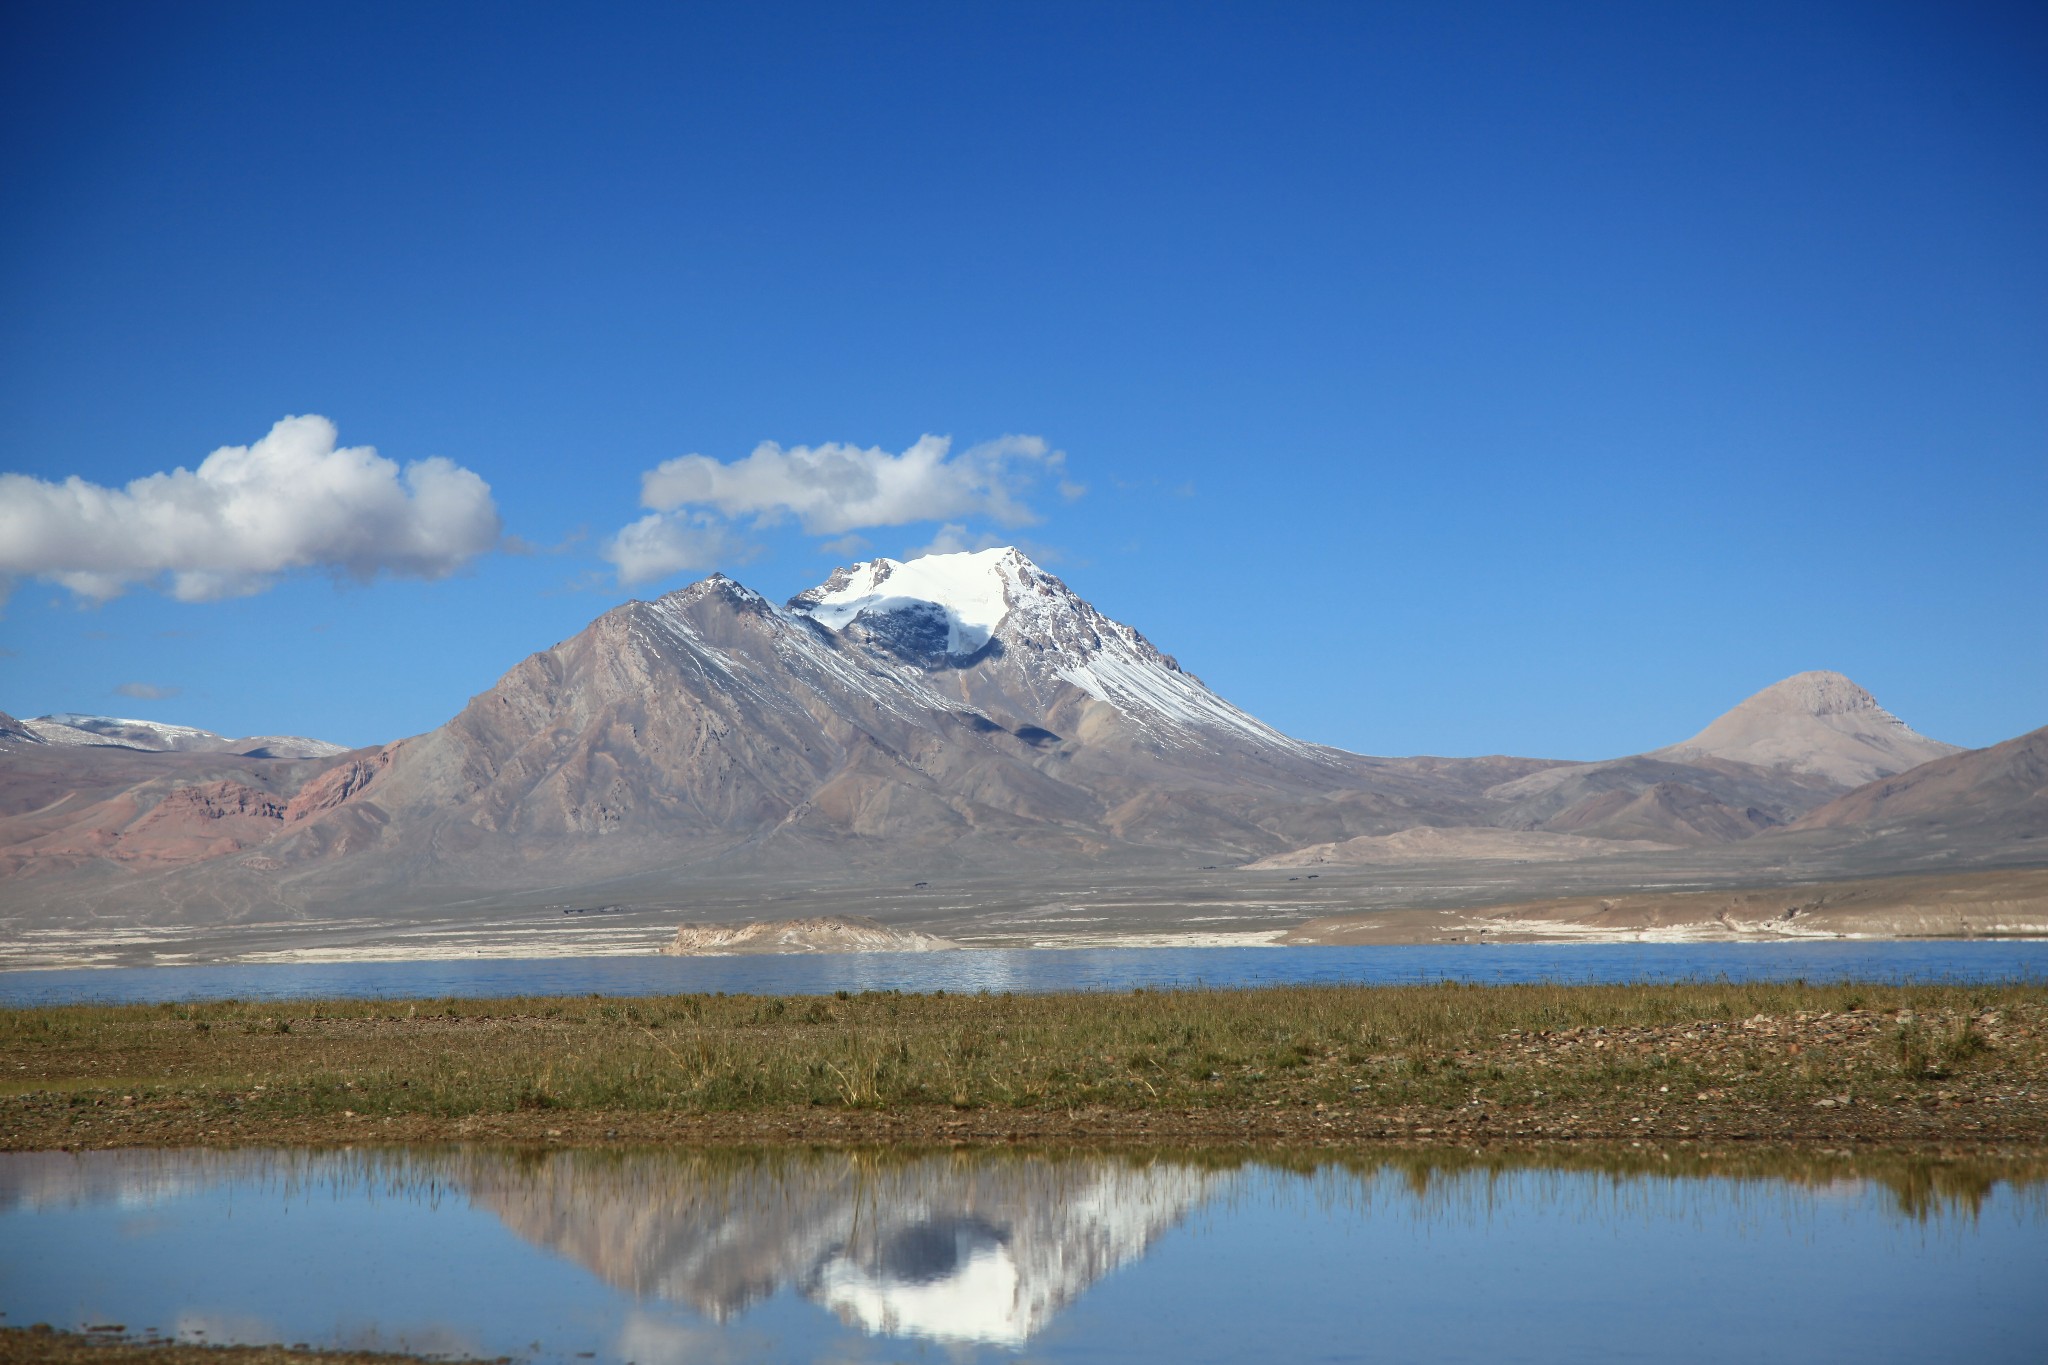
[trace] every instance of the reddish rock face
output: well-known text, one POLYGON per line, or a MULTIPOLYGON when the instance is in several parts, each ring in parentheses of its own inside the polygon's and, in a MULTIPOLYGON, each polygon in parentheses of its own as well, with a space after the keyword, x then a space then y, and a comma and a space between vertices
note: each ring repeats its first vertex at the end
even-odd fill
POLYGON ((306 784, 281 812, 281 817, 288 823, 301 822, 333 809, 364 792, 378 774, 389 766, 395 746, 388 746, 371 757, 350 759, 329 770, 306 784))
POLYGON ((229 778, 152 792, 147 785, 84 807, 0 851, 0 867, 18 877, 62 871, 97 859, 138 868, 175 867, 232 854, 267 842, 283 829, 286 801, 274 793, 229 778))

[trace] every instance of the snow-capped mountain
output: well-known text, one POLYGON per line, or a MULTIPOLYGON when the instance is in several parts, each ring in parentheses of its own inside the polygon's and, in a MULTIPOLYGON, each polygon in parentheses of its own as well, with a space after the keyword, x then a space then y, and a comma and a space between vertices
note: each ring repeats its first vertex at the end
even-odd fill
POLYGON ((181 795, 116 787, 62 819, 26 816, 17 840, 0 812, 0 852, 21 875, 108 861, 165 869, 151 905, 194 907, 194 914, 257 914, 264 906, 344 910, 476 903, 477 896, 604 881, 618 894, 672 899, 700 877, 813 871, 890 875, 902 868, 970 870, 1235 861, 1419 823, 1483 821, 1480 787, 1540 763, 1488 760, 1481 781, 1454 760, 1423 764, 1366 758, 1292 740, 1228 704, 1132 628, 1112 620, 1014 550, 852 566, 781 607, 722 575, 606 612, 576 636, 521 662, 441 728, 370 754, 335 756, 318 773, 235 770, 181 795))
POLYGON ((54 713, 15 723, 0 739, 68 746, 110 746, 149 752, 230 753, 256 757, 323 758, 347 752, 346 746, 299 736, 264 735, 230 738, 204 729, 147 720, 76 713, 54 713))
POLYGON ((1013 547, 928 556, 907 563, 881 558, 837 570, 826 582, 792 598, 787 607, 827 627, 936 670, 974 671, 1006 695, 1041 710, 1052 710, 1062 684, 1114 709, 1165 746, 1197 746, 1214 737, 1276 749, 1299 759, 1319 760, 1325 753, 1277 732, 1219 697, 1131 626, 1112 620, 1013 547))
POLYGON ((1228 705, 1133 630, 1109 619, 1014 550, 854 566, 780 607, 723 575, 607 613, 580 635, 521 664, 442 729, 396 746, 364 798, 391 820, 357 834, 383 842, 410 826, 458 824, 435 842, 444 852, 487 835, 519 835, 524 857, 621 863, 716 857, 728 863, 819 859, 841 864, 918 849, 999 864, 1020 856, 1095 857, 1114 847, 1181 851, 1191 836, 1227 849, 1284 843, 1291 810, 1318 828, 1375 823, 1369 806, 1329 801, 1329 793, 1359 780, 1370 761, 1290 740, 1228 705), (603 850, 573 842, 604 835, 603 850))

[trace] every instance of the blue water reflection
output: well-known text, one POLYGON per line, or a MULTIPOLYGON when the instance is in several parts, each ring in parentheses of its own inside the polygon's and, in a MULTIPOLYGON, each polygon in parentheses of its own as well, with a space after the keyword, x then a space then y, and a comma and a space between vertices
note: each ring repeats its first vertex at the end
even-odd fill
POLYGON ((1418 945, 1369 947, 1028 950, 678 958, 655 956, 42 970, 0 973, 0 1005, 224 999, 417 998, 582 994, 637 995, 698 992, 824 994, 840 990, 1044 991, 1322 983, 1394 984, 1449 980, 1484 983, 1717 980, 2003 981, 2048 979, 2048 940, 1877 942, 1831 940, 1810 942, 1659 944, 1418 945))
POLYGON ((635 1362, 1027 1358, 1046 1361, 1453 1360, 2037 1361, 2048 1351, 2038 1272, 2048 1257, 2048 1192, 1942 1164, 1677 1172, 1648 1156, 1629 1169, 1570 1170, 1413 1154, 1283 1165, 1124 1155, 637 1152, 549 1154, 443 1149, 314 1153, 0 1154, 0 1309, 11 1323, 106 1324, 203 1342, 291 1342, 523 1359, 635 1362))

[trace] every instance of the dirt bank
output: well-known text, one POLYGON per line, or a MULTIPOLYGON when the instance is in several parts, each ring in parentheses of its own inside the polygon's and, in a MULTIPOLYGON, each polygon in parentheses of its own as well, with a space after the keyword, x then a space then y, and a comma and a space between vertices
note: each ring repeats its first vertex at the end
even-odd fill
POLYGON ((2022 868, 1938 876, 1896 877, 1710 891, 1650 892, 1524 900, 1469 909, 1382 911, 1310 919, 1277 940, 1287 946, 1340 946, 1486 940, 1504 942, 1579 941, 1751 941, 1840 938, 1885 939, 2048 936, 2048 868, 2022 868))

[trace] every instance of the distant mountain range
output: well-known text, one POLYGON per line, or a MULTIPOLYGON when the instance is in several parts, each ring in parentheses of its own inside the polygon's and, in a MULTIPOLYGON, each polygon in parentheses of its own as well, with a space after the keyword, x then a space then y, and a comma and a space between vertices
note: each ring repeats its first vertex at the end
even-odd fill
POLYGON ((323 758, 347 752, 347 746, 303 737, 267 735, 231 738, 201 729, 152 721, 70 713, 59 713, 20 721, 0 711, 0 743, 124 748, 149 752, 222 753, 255 758, 323 758))
POLYGON ((0 724, 0 911, 196 920, 372 913, 478 905, 505 893, 629 884, 638 897, 679 896, 701 877, 783 877, 824 870, 887 879, 932 869, 997 874, 1049 868, 1331 863, 1482 858, 1572 859, 1769 839, 1856 843, 1885 828, 1937 833, 1951 848, 2009 857, 2043 830, 2043 732, 1971 754, 1918 734, 1842 675, 1806 672, 1757 693, 1680 745, 1596 764, 1522 758, 1373 758, 1292 739, 1231 705, 1132 628, 1110 619, 1015 549, 858 563, 779 606, 722 575, 605 613, 575 637, 526 659, 436 731, 356 752, 302 739, 229 740, 185 727, 67 715, 0 724))

